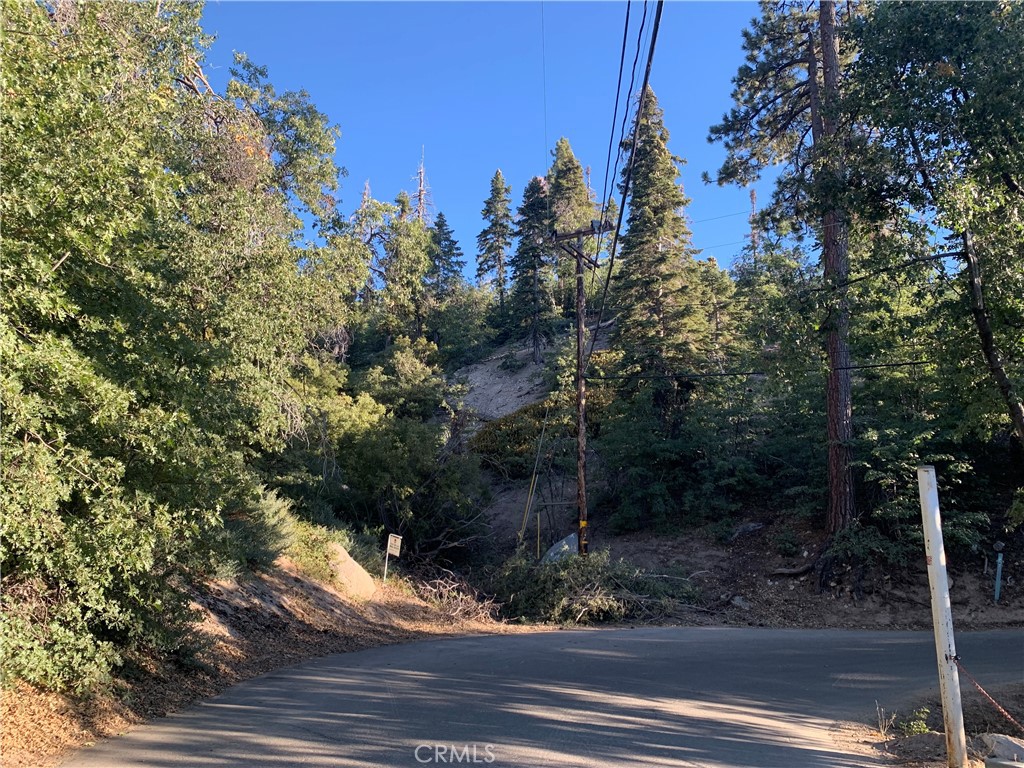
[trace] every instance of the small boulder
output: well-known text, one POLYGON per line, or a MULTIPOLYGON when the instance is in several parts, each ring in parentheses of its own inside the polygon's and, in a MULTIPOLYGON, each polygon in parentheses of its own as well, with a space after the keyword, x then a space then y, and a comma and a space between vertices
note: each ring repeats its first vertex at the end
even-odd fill
POLYGON ((331 568, 337 581, 348 595, 363 600, 371 598, 377 590, 377 586, 372 576, 357 562, 350 555, 341 545, 332 542, 330 546, 331 554, 331 568))
POLYGON ((735 528, 729 540, 730 543, 734 542, 742 536, 758 531, 765 527, 764 524, 755 522, 748 522, 742 524, 735 528))
POLYGON ((543 563, 553 562, 578 553, 579 541, 577 533, 572 533, 552 546, 547 552, 542 559, 543 563))
POLYGON ((741 595, 736 595, 730 600, 730 604, 745 611, 749 611, 752 607, 748 600, 741 595))
POLYGON ((985 733, 979 737, 987 750, 989 757, 1024 763, 1024 741, 1006 735, 985 733))

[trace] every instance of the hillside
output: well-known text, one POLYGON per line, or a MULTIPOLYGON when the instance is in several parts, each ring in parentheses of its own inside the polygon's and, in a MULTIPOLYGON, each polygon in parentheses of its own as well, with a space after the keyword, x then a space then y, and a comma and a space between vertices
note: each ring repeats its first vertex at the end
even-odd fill
POLYGON ((268 570, 241 581, 214 581, 194 595, 193 607, 199 615, 194 638, 201 649, 184 663, 138 658, 121 673, 109 689, 85 700, 22 686, 0 693, 3 765, 7 768, 48 768, 57 764, 69 751, 88 746, 100 738, 120 734, 141 723, 184 708, 197 700, 209 697, 238 682, 317 656, 439 636, 523 631, 483 617, 458 618, 417 598, 408 584, 390 579, 386 586, 351 564, 329 584, 308 578, 288 557, 282 557, 268 570), (351 588, 353 575, 362 587, 351 588))
MULTIPOLYGON (((590 509, 591 549, 608 549, 613 560, 622 559, 640 569, 677 578, 682 575, 698 588, 701 596, 698 606, 682 606, 669 620, 687 623, 790 627, 926 629, 931 627, 929 595, 923 552, 919 561, 905 568, 876 566, 857 569, 845 564, 821 586, 814 566, 827 543, 823 530, 809 521, 780 516, 767 509, 751 508, 716 523, 685 531, 614 534, 600 506, 590 509)), ((995 555, 980 553, 972 560, 950 561, 953 609, 957 627, 965 630, 1024 626, 1024 571, 1017 562, 1005 562, 1000 604, 993 604, 995 555)), ((470 386, 464 402, 482 421, 491 421, 543 401, 547 394, 542 367, 526 363, 528 351, 512 345, 500 349, 483 362, 459 370, 454 377, 470 386), (521 369, 500 364, 510 355, 522 361, 521 369)), ((576 529, 575 477, 558 469, 542 474, 538 496, 543 503, 560 502, 563 506, 534 507, 527 520, 525 541, 533 551, 539 509, 542 550, 576 529)), ((493 471, 489 476, 491 500, 486 514, 497 553, 507 557, 515 548, 524 517, 530 479, 508 479, 493 471)), ((599 466, 600 456, 591 449, 590 464, 599 466)))

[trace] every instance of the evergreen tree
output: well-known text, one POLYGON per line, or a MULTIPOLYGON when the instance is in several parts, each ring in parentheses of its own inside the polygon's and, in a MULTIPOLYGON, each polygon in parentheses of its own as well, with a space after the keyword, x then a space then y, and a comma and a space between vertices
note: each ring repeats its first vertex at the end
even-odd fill
POLYGON ((414 339, 423 336, 427 310, 427 295, 424 279, 430 268, 431 236, 425 225, 411 214, 406 194, 402 193, 397 197, 398 213, 390 222, 385 237, 381 262, 382 288, 378 294, 378 326, 389 342, 402 334, 414 339))
POLYGON ((439 301, 444 301, 463 281, 462 271, 465 265, 461 248, 446 220, 443 212, 438 212, 435 223, 431 229, 431 264, 426 276, 426 280, 433 296, 439 301))
MULTIPOLYGON (((682 211, 689 201, 677 183, 679 158, 672 155, 667 146, 669 136, 653 91, 648 88, 637 124, 636 150, 632 159, 633 174, 627 232, 622 239, 621 258, 622 268, 617 277, 614 298, 619 320, 611 343, 623 352, 623 366, 627 373, 665 377, 651 380, 666 417, 686 396, 684 383, 669 376, 674 372, 701 368, 706 361, 710 336, 710 325, 707 313, 707 293, 700 278, 690 232, 682 211)), ((631 136, 623 144, 627 148, 633 145, 631 136)))
POLYGON ((684 212, 688 200, 678 182, 677 158, 668 149, 669 136, 653 90, 645 90, 634 134, 623 143, 627 150, 633 146, 628 228, 621 242, 621 269, 616 271, 614 299, 617 321, 607 358, 616 374, 625 377, 618 399, 608 407, 598 443, 609 474, 609 492, 614 501, 610 523, 618 529, 635 529, 643 526, 702 522, 711 513, 727 510, 730 500, 724 499, 715 482, 723 477, 719 467, 727 453, 718 432, 729 407, 728 390, 717 379, 696 380, 693 374, 725 369, 731 356, 733 324, 728 305, 734 289, 729 277, 713 261, 697 262, 684 212))
POLYGON ((518 211, 516 232, 517 246, 511 261, 512 289, 510 300, 510 318, 514 328, 528 330, 532 345, 534 364, 542 363, 541 346, 551 334, 555 311, 552 287, 553 279, 548 244, 550 229, 547 181, 541 177, 534 177, 528 184, 518 211))
POLYGON ((829 479, 828 528, 833 534, 850 524, 855 517, 852 463, 852 382, 849 345, 850 310, 846 285, 849 274, 848 229, 844 177, 851 123, 841 109, 840 70, 852 58, 849 50, 840 51, 840 35, 849 22, 848 14, 858 9, 850 4, 839 15, 834 0, 819 0, 817 12, 802 6, 762 0, 761 15, 744 34, 745 64, 738 70, 733 95, 736 106, 711 130, 710 139, 724 142, 728 155, 716 178, 720 183, 753 181, 768 166, 779 162, 788 166, 778 183, 777 201, 801 218, 814 217, 824 279, 832 285, 829 305, 821 322, 829 365, 826 391, 829 443, 828 475, 829 479))
MULTIPOLYGON (((554 161, 548 173, 549 203, 552 228, 560 232, 573 231, 586 227, 595 216, 594 205, 584 179, 582 167, 575 156, 567 139, 563 137, 559 139, 553 152, 554 161)), ((567 257, 558 256, 555 268, 556 284, 555 288, 556 302, 564 314, 571 314, 575 304, 575 261, 567 257)), ((589 240, 587 245, 593 249, 594 243, 589 240)))
POLYGON ((482 215, 487 224, 477 237, 478 252, 476 273, 478 282, 491 278, 498 297, 499 313, 504 314, 507 288, 507 254, 512 242, 514 229, 511 208, 511 187, 506 183, 499 168, 491 181, 491 191, 482 211, 482 215))

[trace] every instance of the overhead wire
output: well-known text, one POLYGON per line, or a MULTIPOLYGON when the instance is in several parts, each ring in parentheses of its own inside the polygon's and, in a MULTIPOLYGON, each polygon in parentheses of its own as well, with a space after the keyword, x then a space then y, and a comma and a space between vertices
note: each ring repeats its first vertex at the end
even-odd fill
POLYGON ((696 224, 728 218, 729 218, 741 215, 750 215, 750 211, 745 210, 738 212, 716 216, 699 220, 691 221, 690 224, 696 224))
MULTIPOLYGON (((629 107, 635 85, 637 68, 642 50, 647 22, 648 2, 644 0, 640 26, 638 30, 634 57, 631 68, 630 81, 626 94, 626 108, 623 113, 618 142, 615 142, 615 133, 617 121, 619 98, 621 93, 623 68, 628 38, 629 14, 629 3, 627 3, 627 13, 623 36, 623 43, 620 59, 620 69, 616 93, 616 106, 614 110, 603 182, 600 215, 601 223, 605 221, 609 199, 614 190, 614 180, 618 174, 619 162, 622 156, 621 146, 624 140, 627 122, 630 114, 629 107), (614 162, 609 175, 609 162, 612 156, 612 149, 617 143, 620 149, 614 153, 614 162)), ((597 237, 597 255, 601 253, 604 241, 605 234, 602 230, 597 237)))
MULTIPOLYGON (((617 375, 585 376, 589 380, 597 381, 608 380, 688 379, 696 379, 734 377, 769 376, 774 375, 766 371, 725 371, 702 373, 676 372, 667 374, 629 374, 617 375)), ((915 360, 898 362, 865 364, 845 366, 825 370, 846 371, 905 367, 932 364, 937 361, 932 360, 915 360)), ((796 372, 805 374, 824 372, 820 369, 804 369, 796 372)))
POLYGON ((632 143, 629 153, 629 162, 627 166, 622 188, 622 202, 619 209, 617 223, 614 229, 598 318, 584 366, 585 371, 594 350, 606 305, 607 295, 614 263, 615 254, 622 225, 634 164, 640 124, 642 118, 645 98, 648 87, 653 60, 665 0, 658 0, 651 36, 644 76, 640 92, 634 125, 632 143))
MULTIPOLYGON (((601 212, 602 222, 606 211, 608 193, 609 169, 611 167, 612 151, 615 141, 615 128, 618 121, 618 117, 625 60, 628 42, 629 25, 632 0, 627 0, 626 11, 617 80, 616 93, 609 139, 602 185, 601 212)), ((628 93, 627 95, 627 110, 628 108, 628 93)))
POLYGON ((542 97, 543 127, 544 139, 543 146, 544 160, 541 167, 546 167, 547 163, 548 141, 548 124, 547 103, 546 80, 546 36, 545 23, 544 2, 541 0, 540 7, 541 30, 542 72, 542 97))
MULTIPOLYGON (((605 164, 602 181, 600 204, 600 221, 604 221, 607 209, 609 178, 609 170, 612 165, 612 151, 615 144, 615 136, 621 96, 625 61, 628 44, 632 0, 627 0, 616 88, 616 95, 614 105, 605 164)), ((597 254, 600 254, 604 233, 600 231, 597 242, 597 254)), ((591 274, 591 290, 598 276, 595 269, 591 274)), ((634 69, 631 78, 635 76, 636 59, 634 62, 634 69)), ((627 93, 627 112, 630 93, 627 93)), ((618 152, 615 159, 617 169, 618 152)))

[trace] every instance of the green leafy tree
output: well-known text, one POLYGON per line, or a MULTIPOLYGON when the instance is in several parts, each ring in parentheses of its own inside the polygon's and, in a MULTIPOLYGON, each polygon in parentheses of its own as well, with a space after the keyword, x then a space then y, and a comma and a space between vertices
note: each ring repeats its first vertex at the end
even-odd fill
POLYGON ((270 520, 256 467, 259 455, 279 450, 306 428, 303 403, 288 383, 296 362, 317 330, 346 321, 330 290, 349 294, 360 279, 362 251, 337 234, 308 254, 297 246, 303 206, 328 228, 337 224, 322 197, 336 184, 332 130, 300 93, 276 97, 253 68, 227 100, 209 91, 203 75, 199 6, 185 4, 70 7, 5 3, 5 103, 0 132, 4 145, 2 214, 4 219, 0 337, 3 404, 1 502, 6 513, 0 538, 5 674, 49 687, 83 689, 102 679, 131 652, 182 653, 189 620, 187 586, 238 552, 239 527, 224 520, 247 520, 247 540, 267 542, 252 529, 270 520))
POLYGON ((382 256, 379 269, 382 285, 377 297, 376 318, 379 329, 389 341, 402 335, 418 338, 423 337, 428 307, 428 293, 425 281, 431 269, 432 234, 423 222, 412 216, 408 196, 401 192, 396 201, 397 211, 388 223, 382 239, 382 256))
POLYGON ((985 374, 991 383, 982 390, 998 398, 1020 445, 1024 445, 1024 408, 1021 383, 1024 379, 1024 342, 1020 329, 1024 312, 1024 272, 1019 267, 1024 238, 1024 131, 1018 118, 1024 108, 1024 68, 1014 52, 1024 41, 1024 11, 1014 3, 952 3, 923 7, 899 2, 875 6, 857 29, 861 54, 852 75, 855 91, 851 99, 887 149, 888 183, 878 186, 891 206, 909 205, 925 210, 936 230, 953 231, 957 244, 949 253, 960 265, 956 277, 963 287, 960 298, 950 293, 939 312, 948 317, 971 317, 972 323, 956 323, 945 343, 944 365, 953 378, 968 379, 967 391, 985 374))

